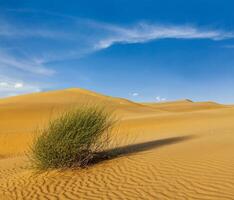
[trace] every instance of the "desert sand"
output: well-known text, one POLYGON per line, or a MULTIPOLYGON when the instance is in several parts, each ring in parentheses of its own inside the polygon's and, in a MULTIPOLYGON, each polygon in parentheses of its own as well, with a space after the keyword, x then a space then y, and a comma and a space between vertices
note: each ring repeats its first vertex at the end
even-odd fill
POLYGON ((234 107, 211 102, 193 102, 188 100, 160 103, 137 103, 124 99, 111 97, 80 89, 69 89, 65 90, 39 93, 7 98, 0 100, 0 199, 22 199, 26 200, 39 199, 57 200, 64 199, 159 199, 187 199, 234 199, 234 107), (80 105, 88 102, 103 104, 110 109, 114 110, 116 115, 119 119, 118 132, 116 139, 120 141, 123 151, 118 157, 98 163, 85 169, 63 170, 64 171, 50 170, 39 173, 30 168, 30 164, 26 155, 37 128, 45 125, 54 116, 61 111, 75 105, 80 105))

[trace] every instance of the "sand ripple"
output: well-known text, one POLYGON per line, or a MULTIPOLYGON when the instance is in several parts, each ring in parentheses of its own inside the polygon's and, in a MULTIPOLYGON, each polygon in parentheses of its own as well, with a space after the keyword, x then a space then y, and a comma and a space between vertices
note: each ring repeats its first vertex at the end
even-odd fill
POLYGON ((234 137, 230 134, 226 134, 217 140, 218 135, 201 137, 166 145, 132 155, 124 156, 102 163, 84 170, 67 170, 62 172, 54 171, 38 174, 34 174, 31 170, 22 168, 17 170, 13 167, 17 161, 16 157, 11 159, 12 168, 5 169, 1 169, 1 179, 5 180, 0 182, 1 194, 5 199, 41 199, 55 200, 62 199, 161 199, 234 199, 234 173, 233 169, 234 163, 234 158, 232 154, 227 154, 233 150, 234 137))

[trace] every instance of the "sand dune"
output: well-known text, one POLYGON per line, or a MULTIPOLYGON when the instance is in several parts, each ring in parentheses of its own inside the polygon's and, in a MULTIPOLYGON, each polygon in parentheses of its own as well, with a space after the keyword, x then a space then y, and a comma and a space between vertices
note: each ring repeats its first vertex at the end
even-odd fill
POLYGON ((51 200, 56 199, 179 199, 234 199, 234 159, 233 155, 234 149, 234 107, 219 104, 212 102, 193 102, 188 100, 160 103, 136 103, 124 99, 111 97, 80 89, 69 89, 65 90, 40 93, 8 98, 0 100, 0 199, 47 199, 51 200), (37 174, 29 167, 29 163, 25 154, 32 140, 36 127, 45 125, 49 119, 62 110, 75 105, 79 106, 86 102, 91 102, 102 104, 115 111, 116 115, 121 118, 117 138, 124 142, 119 149, 119 155, 113 159, 99 163, 83 170, 71 170, 59 171, 53 170, 37 174))
POLYGON ((143 105, 147 105, 151 107, 158 108, 159 108, 165 111, 182 112, 190 111, 203 110, 210 109, 225 108, 226 106, 218 104, 219 103, 211 102, 193 102, 190 100, 182 100, 180 101, 171 102, 163 103, 146 103, 143 105))

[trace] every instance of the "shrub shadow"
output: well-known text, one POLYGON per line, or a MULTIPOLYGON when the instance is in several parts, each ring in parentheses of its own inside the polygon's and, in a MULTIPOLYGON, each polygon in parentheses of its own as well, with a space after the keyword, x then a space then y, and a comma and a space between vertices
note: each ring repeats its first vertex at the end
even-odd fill
POLYGON ((187 140, 193 139, 196 136, 185 136, 181 137, 175 137, 157 140, 150 141, 141 143, 133 144, 115 148, 97 153, 95 155, 89 164, 89 165, 93 165, 103 161, 113 159, 119 157, 125 156, 141 152, 157 148, 164 146, 178 143, 183 142, 187 140))

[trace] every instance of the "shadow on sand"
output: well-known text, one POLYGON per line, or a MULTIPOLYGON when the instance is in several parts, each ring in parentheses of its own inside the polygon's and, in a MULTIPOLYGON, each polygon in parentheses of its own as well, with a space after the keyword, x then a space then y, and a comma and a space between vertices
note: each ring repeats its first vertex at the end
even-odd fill
MULTIPOLYGON (((124 156, 126 156, 137 153, 142 152, 153 149, 158 148, 165 146, 183 142, 194 138, 198 136, 191 135, 193 136, 189 136, 175 137, 163 139, 150 141, 146 142, 128 145, 115 148, 111 149, 101 152, 95 154, 92 160, 88 162, 86 166, 80 168, 85 168, 99 163, 105 161, 124 156)), ((46 172, 44 171, 40 171, 40 170, 34 172, 33 176, 36 176, 46 172)), ((61 172, 68 169, 69 168, 63 168, 58 170, 58 172, 61 172)), ((74 170, 78 169, 75 167, 76 168, 71 168, 74 170)))
POLYGON ((196 136, 185 136, 181 137, 175 137, 157 140, 150 141, 146 142, 129 145, 115 148, 105 151, 101 152, 96 154, 89 165, 93 165, 105 160, 108 160, 123 156, 124 156, 141 152, 157 148, 164 146, 178 143, 183 142, 187 140, 193 139, 196 136))

